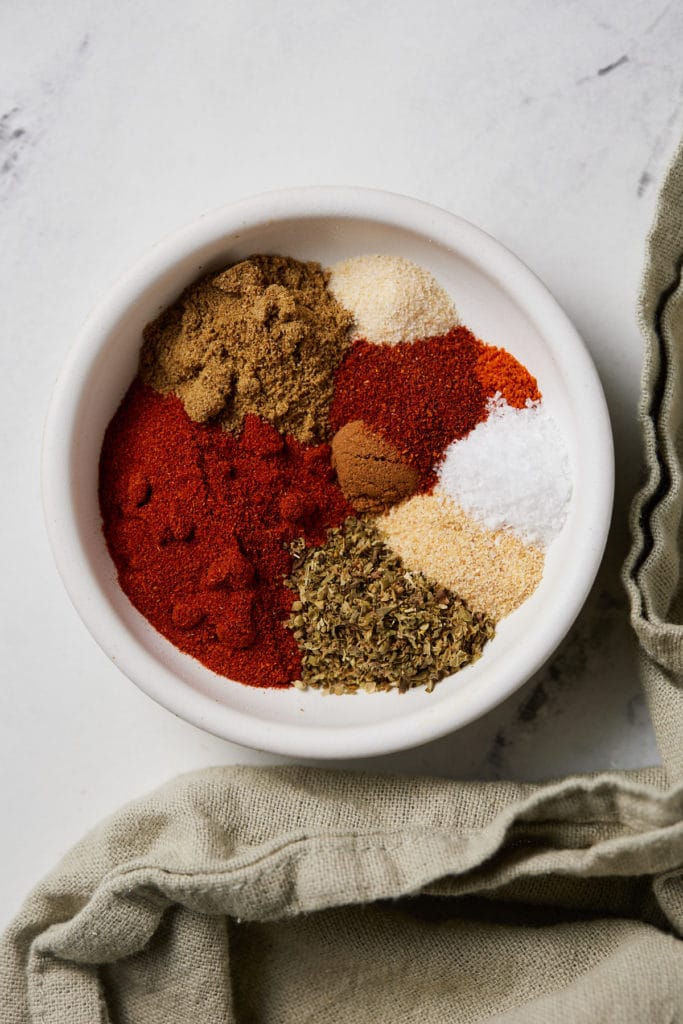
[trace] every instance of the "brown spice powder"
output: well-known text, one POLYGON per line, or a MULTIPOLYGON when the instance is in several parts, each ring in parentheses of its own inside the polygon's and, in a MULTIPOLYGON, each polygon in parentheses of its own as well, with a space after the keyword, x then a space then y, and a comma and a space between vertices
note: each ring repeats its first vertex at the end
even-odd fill
POLYGON ((397 450, 380 436, 374 433, 360 420, 355 420, 343 426, 334 436, 331 443, 332 453, 332 465, 336 470, 339 483, 346 499, 361 513, 378 513, 409 496, 417 490, 419 483, 419 474, 413 467, 403 462, 397 450))
POLYGON ((145 328, 140 365, 141 379, 163 395, 173 391, 181 400, 190 418, 198 422, 217 421, 227 430, 239 434, 246 413, 254 413, 271 422, 282 434, 290 433, 303 443, 316 443, 329 438, 328 412, 332 400, 334 372, 350 344, 351 316, 327 290, 328 275, 319 264, 280 256, 255 256, 189 286, 175 302, 145 328))

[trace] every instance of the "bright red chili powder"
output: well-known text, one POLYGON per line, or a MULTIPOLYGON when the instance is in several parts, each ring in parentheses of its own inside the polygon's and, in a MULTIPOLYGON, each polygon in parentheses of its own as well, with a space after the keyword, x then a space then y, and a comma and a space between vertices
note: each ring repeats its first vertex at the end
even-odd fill
POLYGON ((498 391, 509 405, 518 408, 524 408, 527 401, 539 401, 541 396, 536 379, 517 359, 504 349, 484 344, 476 364, 476 373, 487 397, 493 397, 498 391))
POLYGON ((352 420, 361 420, 388 440, 420 474, 422 490, 428 489, 435 481, 434 467, 441 459, 450 443, 464 436, 486 417, 486 396, 475 372, 475 365, 484 345, 467 328, 459 327, 445 335, 394 345, 378 345, 362 340, 355 343, 337 370, 330 418, 333 432, 352 420))
POLYGON ((284 546, 300 535, 311 545, 324 542, 327 528, 338 525, 354 510, 346 503, 330 465, 329 446, 309 447, 279 433, 256 415, 247 416, 239 439, 215 426, 192 423, 175 396, 163 396, 135 381, 106 431, 100 462, 100 502, 105 536, 124 592, 151 624, 174 644, 220 674, 254 686, 284 686, 301 675, 301 655, 290 631, 283 627, 296 594, 282 585, 291 568, 291 557, 284 546))

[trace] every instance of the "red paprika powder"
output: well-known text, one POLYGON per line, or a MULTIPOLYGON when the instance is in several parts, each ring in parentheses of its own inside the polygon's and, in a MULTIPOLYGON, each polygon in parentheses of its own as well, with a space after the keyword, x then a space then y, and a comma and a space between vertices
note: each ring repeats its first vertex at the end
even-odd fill
POLYGON ((352 420, 361 420, 391 443, 420 474, 422 490, 429 489, 435 481, 434 468, 450 443, 468 434, 486 415, 486 394, 475 372, 477 360, 484 346, 466 327, 458 327, 445 335, 394 345, 378 345, 362 340, 355 343, 336 372, 334 396, 329 417, 334 432, 352 420))
POLYGON ((286 545, 302 535, 310 545, 324 542, 327 528, 339 525, 353 510, 346 502, 333 474, 328 445, 306 446, 289 436, 283 438, 272 426, 254 415, 247 415, 239 439, 216 426, 193 423, 176 396, 163 396, 136 380, 131 387, 106 432, 100 460, 100 504, 105 535, 124 593, 153 626, 176 646, 218 673, 255 686, 284 686, 301 675, 301 655, 290 631, 283 627, 296 595, 282 584, 293 564, 286 545))

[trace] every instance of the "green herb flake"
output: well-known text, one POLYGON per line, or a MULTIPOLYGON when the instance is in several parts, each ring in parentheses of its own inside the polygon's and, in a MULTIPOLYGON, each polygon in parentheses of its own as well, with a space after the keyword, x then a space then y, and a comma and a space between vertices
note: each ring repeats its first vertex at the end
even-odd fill
POLYGON ((330 530, 325 545, 304 550, 302 542, 294 541, 290 548, 294 558, 294 567, 286 585, 298 594, 288 625, 302 652, 302 673, 297 688, 311 687, 335 694, 396 689, 402 692, 421 684, 430 693, 438 681, 479 658, 486 642, 495 634, 495 623, 486 615, 472 612, 459 597, 418 572, 408 571, 400 560, 384 543, 372 522, 351 517, 341 527, 330 530))

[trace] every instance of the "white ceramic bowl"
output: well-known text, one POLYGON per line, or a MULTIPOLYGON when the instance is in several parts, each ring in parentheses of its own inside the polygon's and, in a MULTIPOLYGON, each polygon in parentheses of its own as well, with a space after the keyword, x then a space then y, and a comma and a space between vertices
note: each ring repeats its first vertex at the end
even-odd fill
POLYGON ((592 361, 572 324, 540 281, 502 245, 466 221, 419 201, 385 192, 348 188, 306 188, 264 194, 212 212, 158 244, 114 288, 91 315, 73 345, 57 384, 46 424, 43 454, 43 497, 48 530, 58 568, 77 611, 106 654, 148 695, 181 717, 214 734, 251 747, 299 757, 338 758, 379 754, 417 745, 440 736, 480 716, 508 696, 542 666, 569 629, 589 592, 603 554, 613 502, 613 453, 610 424, 602 389, 592 361), (485 341, 506 347, 537 377, 544 399, 567 439, 574 471, 574 493, 566 526, 549 551, 543 580, 531 598, 501 624, 479 662, 439 683, 431 695, 422 690, 326 697, 315 691, 254 689, 218 676, 159 636, 122 593, 102 535, 97 492, 99 455, 104 431, 136 372, 142 328, 199 275, 259 252, 285 254, 329 264, 352 255, 380 252, 405 256, 428 268, 451 293, 464 323, 485 341))

